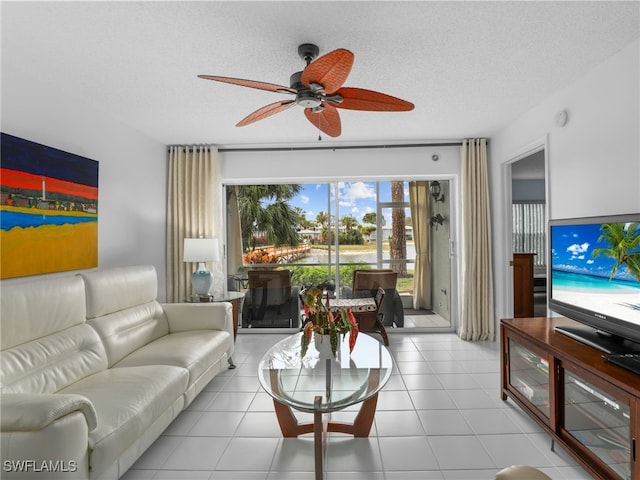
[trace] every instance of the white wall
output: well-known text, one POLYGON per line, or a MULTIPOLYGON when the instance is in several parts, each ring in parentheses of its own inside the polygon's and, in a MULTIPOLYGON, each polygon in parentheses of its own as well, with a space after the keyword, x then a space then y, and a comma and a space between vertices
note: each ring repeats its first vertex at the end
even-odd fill
MULTIPOLYGON (((165 236, 166 184, 166 146, 108 117, 102 112, 49 86, 44 79, 34 79, 22 74, 20 69, 2 63, 2 132, 99 161, 99 194, 98 227, 99 268, 140 264, 153 264, 158 271, 160 300, 165 299, 165 236)), ((9 279, 2 282, 24 282, 34 277, 23 277, 19 279, 9 279)), ((47 275, 47 276, 64 275, 69 273, 47 275)))
POLYGON ((536 145, 547 143, 547 195, 550 219, 640 212, 640 126, 639 67, 640 49, 637 40, 617 54, 507 126, 490 139, 490 174, 491 182, 496 310, 497 319, 512 316, 511 287, 511 275, 508 265, 511 249, 505 220, 509 212, 505 167, 507 163, 536 145), (565 127, 557 127, 554 116, 561 110, 568 111, 569 120, 565 127))

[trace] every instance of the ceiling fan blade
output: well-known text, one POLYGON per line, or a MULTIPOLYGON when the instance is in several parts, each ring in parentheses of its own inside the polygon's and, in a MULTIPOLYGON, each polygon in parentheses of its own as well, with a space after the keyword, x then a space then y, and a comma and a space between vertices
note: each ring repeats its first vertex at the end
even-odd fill
POLYGON ((296 94, 295 90, 289 87, 263 82, 243 79, 228 77, 205 75, 198 75, 199 78, 216 81, 248 87, 268 91, 286 93, 291 93, 296 94))
POLYGON ((324 110, 315 113, 311 108, 305 108, 304 113, 308 120, 321 131, 332 137, 337 137, 341 135, 341 122, 339 114, 336 108, 329 104, 323 103, 324 110))
POLYGON ((407 101, 382 93, 365 89, 344 87, 338 90, 336 94, 343 97, 343 101, 334 105, 339 108, 355 110, 376 111, 409 111, 414 109, 414 105, 407 101))
POLYGON ((296 103, 292 100, 286 100, 273 103, 265 106, 255 111, 249 115, 239 122, 236 126, 239 127, 247 125, 263 119, 285 110, 296 103))
POLYGON ((354 57, 353 53, 345 49, 338 49, 318 58, 309 64, 304 70, 301 77, 301 82, 307 87, 312 83, 321 84, 327 94, 332 94, 344 84, 351 70, 354 61, 354 57))

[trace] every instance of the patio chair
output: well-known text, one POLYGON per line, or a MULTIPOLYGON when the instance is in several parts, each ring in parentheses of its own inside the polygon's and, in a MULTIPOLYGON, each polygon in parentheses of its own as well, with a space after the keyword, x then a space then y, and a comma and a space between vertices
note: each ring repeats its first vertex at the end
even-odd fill
POLYGON ((354 270, 353 275, 352 288, 344 287, 344 296, 355 298, 363 295, 375 297, 379 287, 385 290, 384 301, 378 310, 382 315, 382 324, 388 327, 390 326, 403 327, 404 323, 404 310, 400 296, 396 289, 397 279, 397 273, 389 269, 370 269, 366 270, 354 270))
POLYGON ((298 325, 298 289, 290 284, 292 272, 288 270, 249 270, 247 279, 248 289, 245 296, 242 315, 243 319, 243 328, 258 327, 276 327, 289 328, 298 325))
POLYGON ((378 287, 374 297, 376 308, 376 312, 370 312, 354 313, 358 322, 359 331, 370 333, 377 333, 382 337, 384 345, 389 347, 389 339, 384 324, 384 313, 381 308, 384 303, 386 292, 382 287, 378 287))

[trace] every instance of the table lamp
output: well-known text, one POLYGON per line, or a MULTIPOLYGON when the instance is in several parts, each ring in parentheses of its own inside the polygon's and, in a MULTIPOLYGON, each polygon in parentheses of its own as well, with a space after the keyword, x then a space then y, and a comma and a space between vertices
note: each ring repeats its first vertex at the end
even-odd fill
POLYGON ((213 284, 213 274, 206 269, 205 262, 212 261, 219 261, 219 250, 217 238, 184 238, 184 253, 183 262, 197 262, 198 266, 196 270, 192 275, 191 281, 194 292, 200 296, 208 296, 213 284))

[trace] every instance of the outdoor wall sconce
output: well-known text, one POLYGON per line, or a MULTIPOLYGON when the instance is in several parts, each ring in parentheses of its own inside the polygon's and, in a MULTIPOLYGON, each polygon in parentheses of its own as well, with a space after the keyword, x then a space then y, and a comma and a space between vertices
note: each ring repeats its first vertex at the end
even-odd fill
POLYGON ((431 226, 438 225, 443 225, 445 218, 439 213, 431 217, 430 222, 431 226))
POLYGON ((430 183, 430 190, 431 194, 434 199, 435 202, 444 202, 445 200, 445 195, 441 193, 441 186, 439 182, 437 181, 433 181, 431 182, 430 183))

